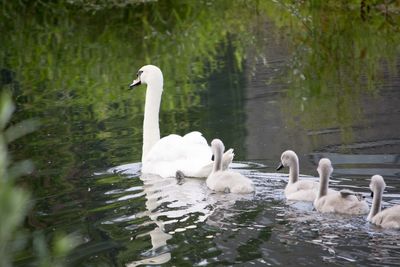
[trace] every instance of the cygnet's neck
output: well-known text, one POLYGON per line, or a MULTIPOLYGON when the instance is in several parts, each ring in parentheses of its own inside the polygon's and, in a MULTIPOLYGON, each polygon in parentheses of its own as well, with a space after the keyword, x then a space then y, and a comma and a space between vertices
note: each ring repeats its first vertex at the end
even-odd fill
POLYGON ((216 172, 222 170, 222 161, 223 153, 222 148, 218 147, 217 146, 214 150, 214 159, 213 172, 216 172))
POLYGON ((322 170, 320 174, 320 182, 318 194, 317 199, 326 195, 327 195, 328 190, 328 186, 330 173, 327 171, 322 170))
POLYGON ((383 188, 375 188, 373 192, 374 195, 371 207, 370 212, 367 219, 369 221, 378 213, 381 211, 381 204, 383 193, 383 188))
POLYGON ((162 82, 154 82, 147 85, 146 93, 145 106, 143 126, 143 138, 142 159, 142 163, 146 156, 155 143, 160 140, 159 119, 159 113, 161 98, 163 88, 162 82))
POLYGON ((299 165, 298 158, 293 158, 291 162, 291 164, 289 168, 289 184, 290 184, 294 183, 298 181, 299 173, 299 165))

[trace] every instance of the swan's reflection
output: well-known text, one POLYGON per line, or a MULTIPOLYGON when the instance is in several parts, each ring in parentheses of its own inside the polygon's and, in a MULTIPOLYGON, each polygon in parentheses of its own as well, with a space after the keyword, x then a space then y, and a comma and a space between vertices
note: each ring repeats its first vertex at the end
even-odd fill
MULTIPOLYGON (((254 194, 233 194, 215 193, 207 188, 204 179, 186 178, 180 183, 174 178, 163 178, 157 175, 144 174, 140 174, 140 164, 127 164, 110 169, 108 172, 115 172, 140 178, 143 183, 142 191, 140 193, 145 195, 145 211, 141 213, 135 214, 135 218, 150 218, 140 226, 148 227, 153 224, 155 226, 149 231, 136 236, 137 241, 143 238, 150 237, 151 241, 151 249, 142 253, 142 259, 127 264, 129 267, 141 265, 156 265, 167 263, 171 258, 171 254, 167 243, 172 237, 176 233, 196 228, 199 223, 205 222, 209 225, 218 228, 226 228, 220 224, 229 221, 229 217, 237 215, 239 211, 232 208, 238 200, 250 200, 254 198, 254 194)), ((245 164, 238 164, 238 167, 248 166, 245 164)), ((267 182, 264 178, 262 182, 267 182)))
MULTIPOLYGON (((212 202, 207 200, 207 190, 203 180, 197 179, 190 179, 186 178, 182 183, 178 184, 176 179, 172 178, 163 178, 156 175, 142 174, 140 177, 144 184, 143 189, 146 199, 146 212, 141 214, 142 217, 147 216, 155 224, 155 228, 149 232, 136 237, 140 238, 144 236, 149 235, 151 239, 152 247, 148 254, 152 255, 145 259, 129 263, 127 266, 136 266, 144 264, 162 264, 167 262, 171 259, 171 255, 167 248, 167 241, 172 238, 172 234, 178 229, 173 227, 179 224, 180 230, 187 219, 192 214, 199 215, 194 222, 190 220, 192 224, 204 221, 210 214, 212 210, 212 202), (169 233, 166 232, 165 227, 167 224, 170 229, 169 233)), ((185 228, 190 229, 194 225, 189 225, 185 228)))
MULTIPOLYGON (((287 175, 282 174, 258 172, 245 167, 237 170, 252 179, 256 187, 256 195, 242 195, 215 193, 207 189, 204 180, 185 178, 181 185, 174 179, 166 179, 155 176, 140 176, 144 187, 132 187, 129 191, 144 191, 146 211, 135 215, 146 219, 141 229, 152 229, 141 235, 146 238, 150 237, 152 247, 141 255, 142 259, 128 264, 130 266, 161 264, 171 262, 172 256, 170 252, 175 242, 170 240, 176 233, 205 226, 205 238, 212 240, 213 245, 220 253, 216 258, 210 259, 210 263, 222 261, 233 264, 238 261, 249 262, 260 265, 263 261, 273 265, 288 265, 293 258, 301 259, 300 264, 312 258, 317 262, 330 262, 347 263, 357 261, 364 263, 371 263, 378 260, 384 264, 393 264, 400 256, 394 251, 399 243, 399 236, 395 233, 388 233, 367 223, 364 216, 356 217, 352 216, 324 215, 314 211, 312 203, 287 202, 284 197, 283 189, 287 182, 287 175), (287 258, 287 253, 291 254, 292 258, 287 258)), ((389 196, 389 207, 400 198, 398 193, 389 196)), ((124 173, 139 177, 139 173, 129 173, 125 170, 124 173)), ((137 236, 137 242, 141 242, 141 237, 137 236)), ((183 244, 177 241, 178 247, 183 244)))

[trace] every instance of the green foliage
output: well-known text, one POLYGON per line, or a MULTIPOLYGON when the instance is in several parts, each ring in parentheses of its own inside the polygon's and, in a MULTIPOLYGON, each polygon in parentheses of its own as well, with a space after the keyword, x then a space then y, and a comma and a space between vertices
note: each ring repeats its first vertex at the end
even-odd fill
POLYGON ((33 169, 32 163, 28 160, 12 164, 7 149, 7 144, 17 138, 35 130, 37 124, 33 121, 25 121, 8 127, 14 108, 10 95, 3 92, 0 99, 0 219, 0 266, 12 266, 16 255, 25 248, 31 238, 37 251, 37 266, 62 266, 64 262, 64 258, 74 245, 75 241, 71 236, 59 236, 54 239, 53 249, 49 250, 48 245, 44 239, 44 235, 39 233, 35 233, 32 239, 27 232, 23 230, 22 224, 31 206, 30 193, 26 190, 21 188, 16 185, 16 180, 19 176, 30 173, 33 169))
MULTIPOLYGON (((11 102, 10 95, 3 93, 0 99, 0 181, 0 216, 1 220, 0 225, 0 266, 11 266, 12 258, 12 253, 14 249, 22 246, 21 241, 17 239, 17 230, 20 226, 26 214, 28 208, 29 194, 25 190, 15 187, 15 179, 17 175, 15 171, 10 174, 8 169, 15 166, 10 165, 10 160, 7 151, 7 135, 9 135, 9 131, 6 127, 11 118, 14 108, 11 102)), ((25 172, 30 171, 31 167, 27 164, 20 164, 18 170, 21 172, 25 172)))

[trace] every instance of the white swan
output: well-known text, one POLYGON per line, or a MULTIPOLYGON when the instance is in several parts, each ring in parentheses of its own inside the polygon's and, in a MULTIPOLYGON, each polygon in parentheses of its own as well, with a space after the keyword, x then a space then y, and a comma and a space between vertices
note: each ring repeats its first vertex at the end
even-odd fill
MULTIPOLYGON (((163 76, 161 71, 158 67, 151 65, 145 65, 137 72, 137 78, 130 84, 130 88, 143 84, 147 84, 145 107, 143 127, 142 171, 142 173, 156 174, 165 177, 174 177, 178 169, 186 176, 191 177, 206 177, 211 173, 213 164, 211 159, 212 153, 205 139, 200 132, 191 132, 182 137, 174 134, 164 137, 160 139, 159 120, 159 113, 161 98, 163 90, 163 76)), ((223 168, 227 168, 232 161, 234 155, 232 148, 223 155, 223 168)))
POLYGON ((351 214, 358 215, 363 214, 367 214, 369 210, 368 204, 363 200, 358 198, 354 193, 349 190, 343 190, 339 192, 335 191, 327 195, 328 189, 329 178, 333 170, 330 160, 326 158, 322 158, 317 169, 320 176, 320 186, 319 190, 318 195, 314 202, 314 206, 317 211, 325 213, 334 213, 351 214))
POLYGON ((381 204, 384 188, 385 190, 386 185, 382 176, 378 175, 374 175, 371 179, 370 186, 373 196, 373 201, 370 212, 368 216, 367 220, 374 224, 375 224, 384 228, 400 228, 400 205, 394 206, 381 211, 381 204))
POLYGON ((319 187, 319 183, 314 181, 306 180, 299 181, 299 162, 298 157, 295 152, 291 150, 286 150, 288 151, 283 152, 281 156, 281 162, 277 168, 277 172, 284 167, 289 167, 289 179, 288 183, 285 188, 284 193, 288 200, 307 201, 313 202, 317 195, 319 187))
POLYGON ((239 173, 228 170, 222 170, 222 158, 223 152, 225 148, 221 140, 215 138, 211 143, 211 147, 214 157, 214 164, 212 172, 208 177, 206 181, 207 186, 212 190, 217 191, 223 192, 240 193, 250 193, 254 191, 254 186, 252 181, 248 178, 239 173))

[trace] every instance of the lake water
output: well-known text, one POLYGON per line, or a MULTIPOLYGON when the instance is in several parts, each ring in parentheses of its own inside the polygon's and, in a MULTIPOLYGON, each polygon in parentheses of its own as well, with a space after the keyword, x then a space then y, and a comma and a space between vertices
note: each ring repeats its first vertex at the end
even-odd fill
MULTIPOLYGON (((71 9, 84 5, 79 14, 70 13, 71 6, 58 7, 47 17, 41 14, 31 15, 28 7, 12 22, 1 22, 9 27, 8 40, 2 43, 1 87, 12 91, 18 108, 13 121, 35 118, 42 124, 36 132, 13 143, 9 148, 15 160, 30 158, 37 166, 32 174, 21 179, 21 183, 32 191, 34 205, 25 223, 28 230, 42 230, 49 239, 59 233, 73 233, 79 236, 79 245, 69 254, 67 263, 72 266, 136 266, 141 265, 196 266, 218 265, 257 266, 273 265, 292 266, 350 265, 355 266, 395 266, 400 260, 400 231, 381 229, 366 222, 366 216, 348 216, 317 213, 310 203, 287 202, 283 194, 288 170, 275 171, 284 150, 291 149, 298 153, 302 178, 315 180, 318 161, 323 157, 331 158, 334 170, 330 185, 337 189, 348 188, 362 193, 370 205, 369 181, 372 175, 381 173, 387 184, 383 201, 384 207, 400 204, 400 58, 398 24, 382 19, 381 6, 372 6, 367 20, 362 13, 352 27, 346 25, 360 9, 331 6, 311 12, 306 5, 290 5, 283 1, 253 4, 236 1, 222 1, 214 3, 168 4, 156 3, 128 4, 115 7, 85 5, 77 0, 71 9), (163 69, 165 82, 160 119, 161 135, 201 130, 208 141, 218 137, 235 150, 235 158, 231 168, 251 178, 256 186, 256 193, 248 195, 214 193, 206 187, 204 180, 185 178, 183 182, 141 174, 142 127, 145 85, 129 92, 128 86, 139 68, 147 63, 158 64, 163 69), (66 16, 56 21, 59 12, 66 16), (15 35, 13 29, 21 29, 15 35)), ((30 262, 34 252, 29 250, 14 263, 23 267, 30 262)), ((387 15, 396 22, 398 4, 388 6, 387 15)), ((14 8, 11 3, 6 11, 14 8)))

